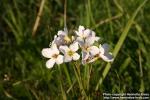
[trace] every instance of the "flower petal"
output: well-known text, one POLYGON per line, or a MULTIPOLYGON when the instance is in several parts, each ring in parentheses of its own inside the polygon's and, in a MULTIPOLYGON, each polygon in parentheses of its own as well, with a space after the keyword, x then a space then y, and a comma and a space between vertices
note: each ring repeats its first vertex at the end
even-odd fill
POLYGON ((85 41, 88 45, 90 45, 94 44, 94 42, 99 40, 101 38, 93 36, 90 36, 86 38, 85 41))
POLYGON ((57 42, 56 42, 58 37, 56 36, 58 35, 54 35, 54 39, 50 44, 51 47, 51 44, 57 44, 57 42))
POLYGON ((70 62, 72 59, 72 57, 68 55, 65 55, 64 58, 64 62, 70 62))
POLYGON ((79 49, 78 42, 74 42, 76 43, 71 44, 69 48, 73 51, 75 52, 79 49))
POLYGON ((91 33, 92 38, 93 37, 95 37, 95 33, 96 34, 93 30, 91 33))
POLYGON ((90 29, 86 29, 84 32, 83 37, 88 37, 92 31, 90 29))
POLYGON ((87 60, 88 59, 90 55, 89 56, 89 52, 86 52, 82 51, 82 60, 87 60))
POLYGON ((57 65, 58 64, 62 64, 63 62, 63 56, 62 55, 58 55, 58 56, 56 60, 57 65))
POLYGON ((109 62, 113 62, 114 59, 112 54, 110 53, 106 53, 104 54, 100 54, 100 56, 104 61, 109 62))
POLYGON ((66 32, 61 30, 59 31, 58 31, 57 35, 60 36, 61 35, 65 36, 66 34, 66 32))
POLYGON ((80 25, 78 29, 80 35, 83 34, 84 29, 85 30, 84 26, 82 26, 80 25))
POLYGON ((47 58, 51 58, 52 54, 52 52, 51 48, 44 48, 42 51, 42 55, 47 58))
POLYGON ((46 67, 48 68, 52 68, 53 67, 55 63, 55 59, 49 59, 46 63, 46 67))
POLYGON ((95 37, 94 40, 97 41, 101 38, 99 37, 95 37))
POLYGON ((94 43, 94 42, 99 40, 101 38, 97 37, 90 37, 92 36, 88 37, 85 39, 85 42, 89 45, 95 44, 94 43))
POLYGON ((68 46, 60 46, 59 48, 62 53, 64 54, 71 49, 68 48, 68 46))
POLYGON ((99 53, 99 48, 95 46, 91 46, 90 48, 90 52, 92 56, 94 56, 99 53))
POLYGON ((84 46, 84 42, 83 38, 79 37, 77 37, 76 41, 77 41, 80 46, 80 47, 84 46))
POLYGON ((76 35, 80 37, 83 35, 80 33, 81 32, 75 31, 76 35))
POLYGON ((99 46, 100 50, 100 51, 103 55, 106 51, 108 54, 109 49, 109 45, 105 43, 105 44, 99 46))
POLYGON ((85 43, 89 46, 93 44, 95 41, 91 38, 93 37, 89 37, 85 39, 85 43))
POLYGON ((80 57, 81 56, 77 53, 74 53, 73 56, 73 60, 78 60, 80 57))
POLYGON ((53 51, 54 54, 59 54, 59 51, 56 44, 52 44, 52 47, 51 47, 53 51))

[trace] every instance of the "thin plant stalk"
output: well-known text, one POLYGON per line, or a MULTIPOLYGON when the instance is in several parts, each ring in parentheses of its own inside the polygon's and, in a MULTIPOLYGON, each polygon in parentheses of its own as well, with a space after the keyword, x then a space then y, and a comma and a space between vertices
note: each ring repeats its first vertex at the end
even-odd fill
POLYGON ((63 100, 67 100, 66 94, 63 88, 62 82, 61 78, 62 74, 59 64, 58 66, 59 74, 59 82, 61 90, 63 100))
POLYGON ((68 33, 67 25, 66 22, 66 14, 67 4, 67 0, 64 0, 64 31, 68 33))
POLYGON ((138 52, 139 56, 139 61, 140 73, 140 78, 141 84, 140 82, 140 87, 139 91, 143 93, 145 89, 144 85, 143 76, 142 61, 141 53, 140 48, 138 52))
POLYGON ((43 10, 45 2, 45 0, 42 0, 40 6, 36 19, 32 30, 32 36, 35 36, 37 29, 39 25, 40 20, 43 10))
POLYGON ((76 66, 76 63, 74 67, 73 65, 73 67, 75 74, 77 80, 80 88, 81 94, 82 92, 84 96, 87 97, 87 95, 85 91, 82 83, 81 76, 79 76, 79 71, 78 73, 79 69, 78 70, 79 66, 76 66))
POLYGON ((68 82, 71 87, 72 83, 70 76, 68 72, 68 70, 66 66, 63 66, 65 74, 66 74, 68 82))
POLYGON ((92 67, 91 63, 88 67, 87 74, 87 91, 89 91, 90 81, 91 72, 92 68, 92 67))

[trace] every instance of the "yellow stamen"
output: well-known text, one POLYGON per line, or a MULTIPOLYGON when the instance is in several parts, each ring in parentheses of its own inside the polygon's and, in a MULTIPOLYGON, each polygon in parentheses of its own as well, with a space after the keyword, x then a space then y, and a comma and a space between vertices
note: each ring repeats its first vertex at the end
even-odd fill
POLYGON ((70 56, 73 56, 74 52, 70 50, 66 53, 70 56))
POLYGON ((67 43, 71 42, 71 38, 70 40, 69 36, 66 35, 64 38, 65 42, 67 42, 67 43))

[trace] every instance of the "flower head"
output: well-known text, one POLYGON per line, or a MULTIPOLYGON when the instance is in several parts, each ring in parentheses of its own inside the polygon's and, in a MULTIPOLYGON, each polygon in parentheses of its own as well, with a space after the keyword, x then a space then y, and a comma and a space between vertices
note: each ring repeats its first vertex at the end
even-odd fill
POLYGON ((80 25, 77 32, 76 30, 75 32, 77 36, 77 41, 84 41, 85 42, 90 41, 91 44, 95 43, 94 42, 99 40, 100 38, 96 36, 95 37, 95 32, 89 29, 85 29, 84 27, 80 25))
POLYGON ((95 46, 90 46, 86 47, 86 48, 82 50, 82 62, 83 64, 87 63, 87 61, 97 54, 99 52, 99 48, 95 46))
POLYGON ((44 48, 42 51, 42 55, 47 58, 51 58, 46 62, 46 66, 49 68, 51 68, 54 66, 55 62, 56 64, 60 64, 64 62, 69 62, 73 60, 77 61, 80 57, 80 56, 77 52, 77 51, 79 48, 80 47, 82 55, 82 64, 89 63, 93 62, 100 58, 107 62, 112 62, 114 59, 112 55, 109 51, 109 47, 108 44, 99 45, 99 47, 98 48, 95 44, 96 41, 97 43, 99 39, 101 38, 97 37, 95 32, 89 29, 85 29, 84 26, 82 26, 80 25, 77 31, 74 32, 77 34, 73 35, 69 35, 68 32, 67 28, 63 28, 65 29, 63 30, 58 31, 57 35, 54 36, 54 39, 51 44, 50 48, 44 48), (63 55, 60 54, 62 53, 63 55))
POLYGON ((69 35, 67 30, 65 28, 63 32, 63 30, 58 31, 57 35, 54 36, 54 39, 52 43, 55 43, 58 47, 63 45, 67 45, 73 42, 74 40, 74 36, 71 36, 69 35))
POLYGON ((62 64, 63 62, 63 57, 64 56, 60 55, 60 53, 56 45, 57 44, 52 44, 52 47, 50 48, 44 48, 42 51, 42 55, 47 58, 51 58, 46 62, 46 67, 48 68, 52 68, 56 62, 56 64, 62 64))
POLYGON ((91 56, 93 56, 98 53, 99 53, 99 48, 93 45, 93 41, 89 39, 91 37, 85 39, 85 41, 79 40, 78 41, 78 42, 82 50, 82 63, 85 64, 90 57, 91 59, 91 56))
POLYGON ((74 43, 69 46, 69 47, 65 45, 66 46, 60 46, 60 49, 61 51, 64 55, 64 62, 69 62, 73 60, 78 60, 80 57, 81 56, 77 53, 75 52, 79 49, 78 44, 77 42, 74 43))

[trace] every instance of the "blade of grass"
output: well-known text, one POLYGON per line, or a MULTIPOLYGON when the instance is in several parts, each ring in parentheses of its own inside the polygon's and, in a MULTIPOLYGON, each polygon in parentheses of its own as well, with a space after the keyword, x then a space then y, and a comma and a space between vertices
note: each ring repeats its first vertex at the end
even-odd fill
POLYGON ((36 19, 32 30, 32 36, 35 36, 37 29, 39 25, 40 20, 43 10, 45 2, 45 0, 42 0, 40 6, 36 19))
POLYGON ((118 4, 118 0, 113 0, 114 3, 121 13, 123 13, 123 9, 119 3, 118 4))
POLYGON ((120 74, 124 71, 131 61, 131 58, 129 57, 127 57, 124 61, 122 65, 120 67, 119 74, 120 74))
MULTIPOLYGON (((106 6, 109 19, 112 17, 110 9, 111 9, 109 5, 109 1, 107 0, 106 0, 105 4, 106 2, 106 6)), ((109 24, 111 34, 113 34, 113 32, 112 21, 110 21, 109 24)))
POLYGON ((141 52, 139 48, 138 53, 139 57, 139 61, 140 73, 140 81, 141 79, 140 87, 139 91, 143 93, 145 89, 144 85, 143 76, 142 61, 141 52))
MULTIPOLYGON (((133 24, 134 20, 136 16, 140 10, 148 0, 146 0, 142 2, 133 14, 131 18, 129 20, 125 27, 125 28, 118 41, 113 52, 114 57, 115 59, 120 49, 123 44, 124 40, 125 40, 130 29, 132 24, 133 24)), ((102 78, 101 76, 96 86, 95 90, 97 91, 99 87, 102 83, 105 78, 111 67, 111 65, 112 64, 108 63, 105 68, 102 74, 102 78)))
POLYGON ((15 36, 17 43, 20 44, 21 43, 21 39, 23 35, 23 31, 21 29, 21 25, 20 27, 19 22, 22 20, 17 16, 19 15, 15 15, 14 11, 12 10, 10 6, 6 6, 7 8, 7 13, 8 17, 3 17, 4 20, 8 26, 12 31, 14 36, 15 36))
POLYGON ((15 98, 10 94, 6 91, 4 91, 4 93, 6 96, 7 97, 10 99, 17 100, 16 98, 15 98))

